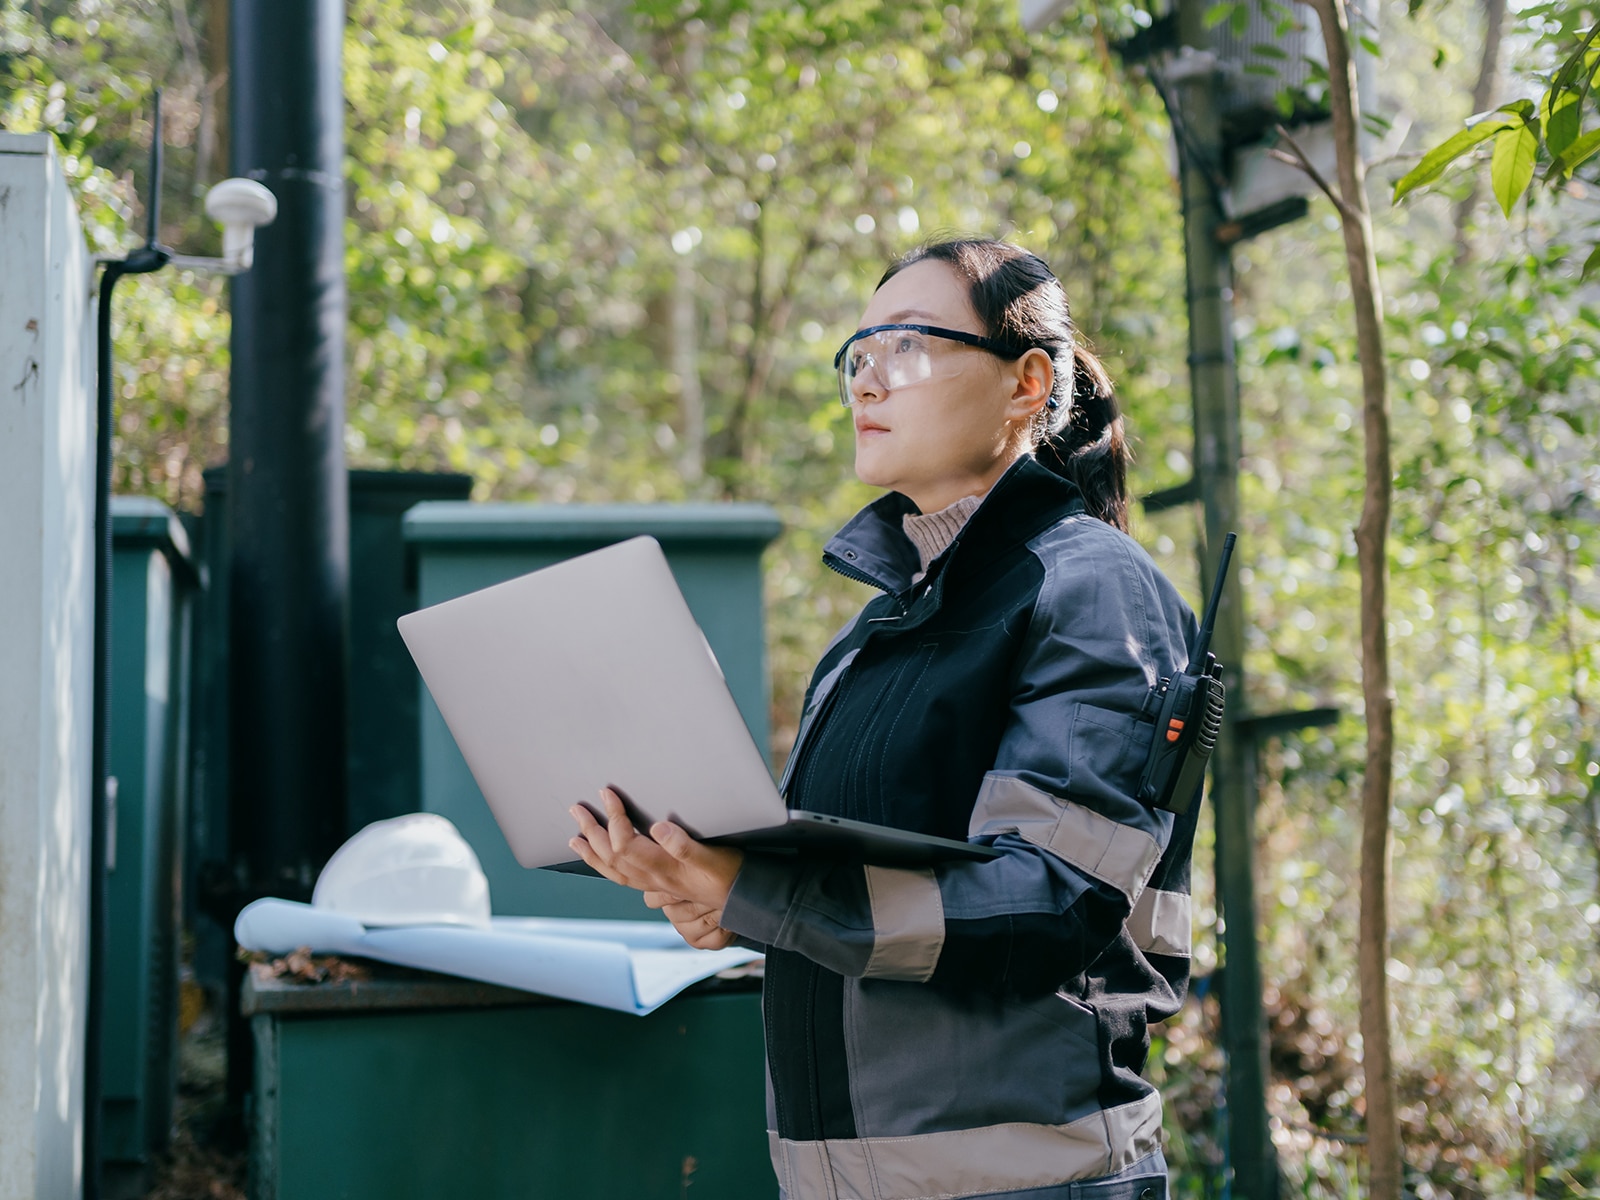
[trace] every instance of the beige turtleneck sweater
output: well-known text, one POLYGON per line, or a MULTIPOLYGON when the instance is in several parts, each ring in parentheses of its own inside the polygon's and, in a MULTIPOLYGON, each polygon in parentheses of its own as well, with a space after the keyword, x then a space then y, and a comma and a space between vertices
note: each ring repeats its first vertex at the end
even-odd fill
POLYGON ((983 495, 965 496, 942 510, 928 514, 905 514, 902 519, 904 531, 919 553, 921 568, 913 578, 913 583, 920 582, 930 563, 949 546, 982 502, 983 495))

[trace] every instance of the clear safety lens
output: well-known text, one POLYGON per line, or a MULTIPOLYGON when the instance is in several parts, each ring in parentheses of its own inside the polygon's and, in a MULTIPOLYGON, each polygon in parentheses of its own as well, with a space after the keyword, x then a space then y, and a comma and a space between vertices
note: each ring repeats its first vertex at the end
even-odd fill
POLYGON ((850 343, 838 361, 837 369, 841 404, 852 405, 855 380, 861 375, 864 387, 875 387, 885 393, 930 379, 934 373, 934 361, 929 349, 929 336, 915 330, 891 329, 868 334, 850 343))

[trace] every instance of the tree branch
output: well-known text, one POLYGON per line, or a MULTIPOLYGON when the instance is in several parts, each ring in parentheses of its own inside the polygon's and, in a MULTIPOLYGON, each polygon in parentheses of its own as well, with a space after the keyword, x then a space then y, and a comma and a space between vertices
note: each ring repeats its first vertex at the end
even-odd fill
POLYGON ((1360 147, 1360 101, 1352 59, 1346 0, 1310 0, 1319 21, 1328 58, 1329 98, 1341 200, 1340 209, 1355 320, 1363 393, 1364 493, 1356 540, 1359 565, 1362 686, 1367 742, 1362 787, 1362 824, 1359 875, 1360 906, 1357 954, 1370 1197, 1374 1200, 1402 1200, 1403 1165, 1394 1072, 1387 971, 1389 859, 1392 846, 1389 817, 1393 794, 1394 726, 1387 626, 1387 558, 1393 473, 1383 334, 1382 301, 1360 147))
MULTIPOLYGON (((1473 91, 1471 112, 1478 113, 1486 111, 1490 106, 1498 78, 1500 53, 1506 9, 1506 0, 1483 0, 1485 27, 1479 74, 1473 91)), ((1453 219, 1456 265, 1462 265, 1471 257, 1472 247, 1468 232, 1468 224, 1480 194, 1479 174, 1473 173, 1470 178, 1469 191, 1453 208, 1453 219)))
POLYGON ((1283 125, 1279 124, 1275 127, 1278 138, 1290 148, 1290 154, 1275 148, 1269 151, 1269 156, 1295 167, 1304 172, 1333 204, 1343 218, 1350 220, 1358 219, 1356 214, 1311 162, 1303 150, 1283 125))

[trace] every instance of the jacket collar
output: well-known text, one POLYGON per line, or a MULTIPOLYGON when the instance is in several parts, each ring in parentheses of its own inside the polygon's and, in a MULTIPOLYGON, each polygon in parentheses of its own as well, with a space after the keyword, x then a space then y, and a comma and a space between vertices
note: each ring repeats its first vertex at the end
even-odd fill
MULTIPOLYGON (((955 568, 964 573, 977 569, 1071 513, 1085 510, 1077 486, 1025 454, 1002 475, 949 547, 928 566, 927 577, 931 587, 942 593, 944 578, 955 568)), ((902 516, 919 511, 908 497, 891 491, 857 513, 824 547, 824 563, 844 575, 896 595, 909 589, 921 563, 915 547, 903 531, 902 516)))

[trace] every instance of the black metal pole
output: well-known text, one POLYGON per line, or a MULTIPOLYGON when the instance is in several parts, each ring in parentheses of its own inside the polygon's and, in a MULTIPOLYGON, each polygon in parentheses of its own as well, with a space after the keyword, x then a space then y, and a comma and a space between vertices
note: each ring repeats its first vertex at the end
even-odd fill
MULTIPOLYGON (((1254 752, 1232 720, 1245 709, 1244 624, 1241 587, 1236 574, 1224 586, 1215 638, 1217 656, 1225 665, 1231 712, 1211 761, 1217 896, 1225 923, 1220 991, 1223 1039, 1227 1054, 1227 1145, 1234 1200, 1278 1200, 1280 1176, 1265 1103, 1270 1078, 1257 941, 1257 911, 1253 877, 1256 781, 1254 752)), ((1238 466, 1241 454, 1238 387, 1232 331, 1233 276, 1230 251, 1216 237, 1223 220, 1219 191, 1224 157, 1216 69, 1191 64, 1179 71, 1173 96, 1166 96, 1178 143, 1184 220, 1189 328, 1189 359, 1195 429, 1195 471, 1204 510, 1205 543, 1201 557, 1202 585, 1210 588, 1209 559, 1228 531, 1239 528, 1238 466)), ((1187 0, 1178 7, 1180 41, 1199 52, 1209 52, 1203 0, 1187 0)))
POLYGON ((94 512, 94 607, 92 641, 92 679, 88 949, 84 1056, 83 1193, 85 1200, 96 1200, 100 1193, 100 1153, 103 1088, 102 1040, 107 939, 106 928, 109 744, 109 641, 112 574, 110 504, 114 410, 112 302, 116 282, 124 276, 149 273, 166 265, 172 253, 159 243, 159 202, 162 168, 161 90, 155 90, 146 244, 123 260, 105 262, 98 301, 95 507, 94 512))
POLYGON ((306 898, 321 866, 343 838, 345 806, 348 552, 348 505, 344 447, 344 329, 345 325, 342 48, 343 0, 233 0, 231 38, 231 140, 234 174, 264 182, 279 198, 278 219, 259 233, 253 271, 233 279, 230 446, 228 474, 230 538, 230 797, 232 849, 245 894, 306 898))
POLYGON ((146 209, 146 249, 158 245, 161 207, 161 188, 164 158, 163 125, 161 105, 162 89, 158 88, 154 90, 154 110, 152 120, 152 134, 150 168, 148 186, 149 194, 146 209))

